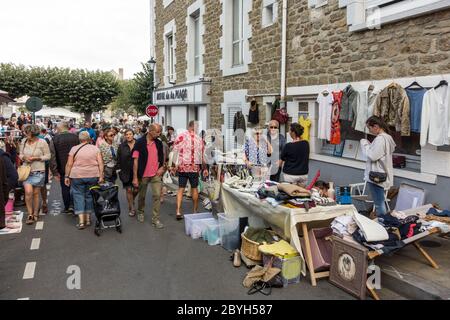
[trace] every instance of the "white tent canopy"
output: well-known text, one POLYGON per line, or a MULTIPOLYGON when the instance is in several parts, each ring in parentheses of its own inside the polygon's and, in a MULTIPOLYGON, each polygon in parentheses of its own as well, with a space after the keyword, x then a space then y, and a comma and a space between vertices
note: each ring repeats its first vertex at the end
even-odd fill
POLYGON ((140 121, 151 121, 151 118, 146 115, 142 116, 137 119, 140 121))
POLYGON ((38 112, 36 112, 35 116, 48 117, 56 116, 60 117, 73 118, 79 119, 82 117, 81 114, 77 113, 61 107, 57 107, 55 108, 49 108, 43 109, 38 112))

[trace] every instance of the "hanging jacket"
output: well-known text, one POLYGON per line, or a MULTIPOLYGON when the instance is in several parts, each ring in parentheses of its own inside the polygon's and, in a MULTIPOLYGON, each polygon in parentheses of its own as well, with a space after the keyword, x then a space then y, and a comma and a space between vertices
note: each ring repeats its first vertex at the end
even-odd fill
POLYGON ((242 129, 245 133, 246 129, 246 124, 244 115, 239 111, 235 114, 234 119, 233 126, 233 130, 235 133, 237 129, 242 129))
POLYGON ((259 109, 257 105, 256 105, 254 110, 253 111, 250 107, 248 118, 248 122, 254 124, 259 124, 259 109))
POLYGON ((340 120, 348 121, 352 121, 352 126, 354 129, 356 123, 355 119, 356 111, 357 113, 358 93, 351 85, 348 85, 343 91, 342 99, 341 103, 340 120))
POLYGON ((398 84, 392 83, 380 92, 375 103, 374 115, 380 117, 390 126, 394 126, 397 132, 401 132, 402 136, 410 136, 410 106, 408 97, 405 90, 398 84))

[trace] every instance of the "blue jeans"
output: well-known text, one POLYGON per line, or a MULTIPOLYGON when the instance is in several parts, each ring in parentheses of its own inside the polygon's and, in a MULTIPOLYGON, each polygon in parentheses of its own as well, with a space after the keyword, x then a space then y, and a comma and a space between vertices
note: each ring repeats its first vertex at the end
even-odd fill
POLYGON ((75 214, 79 215, 80 214, 91 214, 94 208, 93 199, 89 189, 94 186, 98 184, 98 178, 75 178, 71 180, 71 189, 73 198, 75 214))
POLYGON ((374 202, 374 205, 375 211, 378 217, 381 217, 387 213, 386 207, 385 204, 385 197, 384 188, 372 183, 368 182, 367 181, 367 186, 369 190, 371 197, 374 202))

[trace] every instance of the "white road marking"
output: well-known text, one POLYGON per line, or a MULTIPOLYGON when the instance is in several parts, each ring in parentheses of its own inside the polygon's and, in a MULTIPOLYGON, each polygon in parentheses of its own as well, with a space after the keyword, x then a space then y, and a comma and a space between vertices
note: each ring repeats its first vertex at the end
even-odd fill
POLYGON ((40 243, 41 239, 39 238, 34 238, 32 241, 31 245, 30 250, 38 250, 40 246, 40 243))
POLYGON ((35 270, 36 266, 36 262, 28 262, 26 265, 23 276, 23 279, 33 279, 34 277, 35 270))
POLYGON ((30 298, 26 297, 28 298, 20 298, 16 300, 30 300, 30 298))
POLYGON ((40 221, 36 223, 36 227, 35 230, 43 230, 44 224, 44 222, 42 221, 40 221))

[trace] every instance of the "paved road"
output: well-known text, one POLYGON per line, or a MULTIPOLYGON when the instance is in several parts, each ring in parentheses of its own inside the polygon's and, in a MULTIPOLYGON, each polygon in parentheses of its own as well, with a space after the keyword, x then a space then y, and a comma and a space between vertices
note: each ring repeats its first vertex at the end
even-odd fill
MULTIPOLYGON (((282 289, 274 289, 271 296, 267 297, 260 294, 248 296, 242 282, 248 269, 244 267, 234 268, 229 260, 229 253, 219 246, 212 247, 202 240, 193 240, 184 234, 184 222, 175 220, 175 198, 168 197, 162 207, 162 222, 167 226, 161 230, 154 229, 151 225, 149 210, 143 224, 127 215, 126 199, 121 191, 123 233, 119 234, 113 229, 105 231, 100 238, 94 236, 93 227, 80 231, 75 228, 76 218, 65 215, 48 215, 43 218, 43 230, 36 230, 34 226, 24 226, 21 234, 0 236, 0 299, 15 299, 28 298, 32 300, 47 299, 225 299, 352 299, 349 295, 338 289, 324 280, 319 281, 314 289, 306 279, 302 278, 301 283, 282 289), (78 266, 81 271, 81 290, 69 290, 66 285, 70 274, 66 273, 70 266, 78 266), (34 276, 30 279, 23 279, 26 264, 31 262, 36 262, 34 276), (39 250, 29 250, 33 239, 40 239, 39 250)), ((59 185, 54 181, 50 191, 49 204, 60 199, 59 185)), ((184 212, 188 213, 192 208, 190 202, 184 202, 184 212)), ((151 207, 151 199, 149 195, 146 208, 151 207)))

